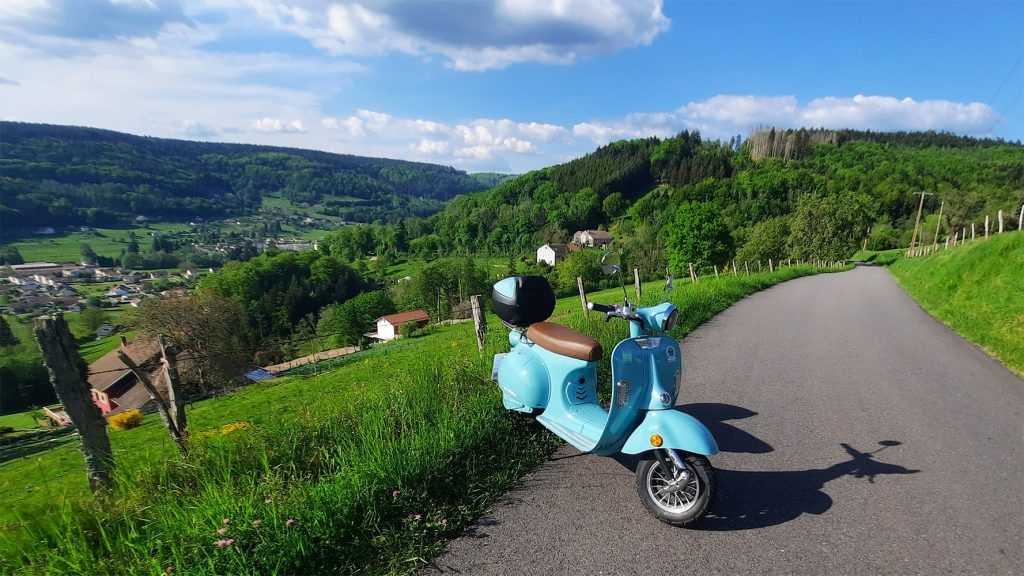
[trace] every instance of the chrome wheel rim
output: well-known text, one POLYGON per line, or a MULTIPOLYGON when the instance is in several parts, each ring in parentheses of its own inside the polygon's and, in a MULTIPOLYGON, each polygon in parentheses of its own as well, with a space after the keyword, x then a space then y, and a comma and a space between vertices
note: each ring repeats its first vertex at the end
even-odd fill
POLYGON ((699 476, 691 470, 690 482, 682 490, 672 491, 667 490, 674 480, 670 473, 666 474, 660 461, 656 461, 648 470, 646 484, 648 493, 655 505, 667 512, 674 514, 678 514, 686 512, 695 506, 700 495, 701 485, 699 476))

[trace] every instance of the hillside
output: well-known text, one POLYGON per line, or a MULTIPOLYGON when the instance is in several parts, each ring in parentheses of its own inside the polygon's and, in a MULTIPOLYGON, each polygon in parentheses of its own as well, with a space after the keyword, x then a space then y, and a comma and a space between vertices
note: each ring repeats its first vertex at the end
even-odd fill
POLYGON ((210 217, 259 208, 263 198, 273 194, 297 203, 317 204, 321 213, 356 221, 430 214, 455 195, 486 188, 478 179, 448 166, 278 147, 151 138, 91 128, 8 122, 0 122, 0 216, 5 233, 46 226, 58 228, 70 225, 117 226, 140 215, 155 219, 178 220, 199 216, 210 217))
POLYGON ((1013 232, 971 242, 966 245, 919 258, 897 258, 890 266, 890 270, 901 286, 931 314, 1019 374, 1024 375, 1024 232, 1013 232))
POLYGON ((705 141, 696 133, 684 132, 670 139, 652 138, 614 142, 574 161, 528 173, 502 183, 490 191, 456 197, 444 210, 430 218, 435 237, 420 243, 494 253, 528 252, 544 241, 565 242, 575 229, 606 227, 652 272, 664 269, 671 259, 670 231, 695 226, 694 213, 705 215, 699 228, 715 230, 708 242, 722 247, 718 254, 684 254, 692 261, 707 266, 724 263, 734 255, 745 260, 799 258, 847 258, 861 245, 870 226, 869 242, 876 250, 908 245, 921 190, 935 193, 925 199, 924 229, 934 234, 939 206, 944 202, 942 229, 957 229, 1001 209, 1011 214, 1024 198, 1024 145, 931 132, 895 133, 811 130, 755 131, 749 140, 705 141))

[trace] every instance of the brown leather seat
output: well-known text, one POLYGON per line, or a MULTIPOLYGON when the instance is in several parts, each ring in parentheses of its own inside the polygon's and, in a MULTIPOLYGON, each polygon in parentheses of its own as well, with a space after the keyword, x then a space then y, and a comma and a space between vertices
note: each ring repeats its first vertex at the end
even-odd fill
POLYGON ((596 361, 602 358, 603 350, 600 344, 595 340, 569 327, 549 322, 538 322, 529 326, 526 335, 529 340, 551 352, 573 358, 586 361, 596 361))

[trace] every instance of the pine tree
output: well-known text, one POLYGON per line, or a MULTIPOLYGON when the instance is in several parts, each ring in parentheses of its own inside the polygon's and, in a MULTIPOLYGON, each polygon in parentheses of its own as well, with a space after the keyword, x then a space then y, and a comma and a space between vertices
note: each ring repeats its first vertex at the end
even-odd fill
POLYGON ((20 343, 16 336, 13 333, 5 317, 0 314, 0 347, 4 347, 16 345, 20 343))

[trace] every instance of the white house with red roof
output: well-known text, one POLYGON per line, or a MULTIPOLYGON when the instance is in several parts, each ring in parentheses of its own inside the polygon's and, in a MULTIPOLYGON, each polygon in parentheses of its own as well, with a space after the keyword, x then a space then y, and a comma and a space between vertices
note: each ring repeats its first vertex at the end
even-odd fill
POLYGON ((423 326, 429 323, 430 319, 429 314, 425 311, 421 309, 406 311, 381 317, 376 320, 376 332, 366 335, 372 338, 383 341, 389 341, 398 337, 400 326, 412 322, 416 323, 417 326, 423 326))

